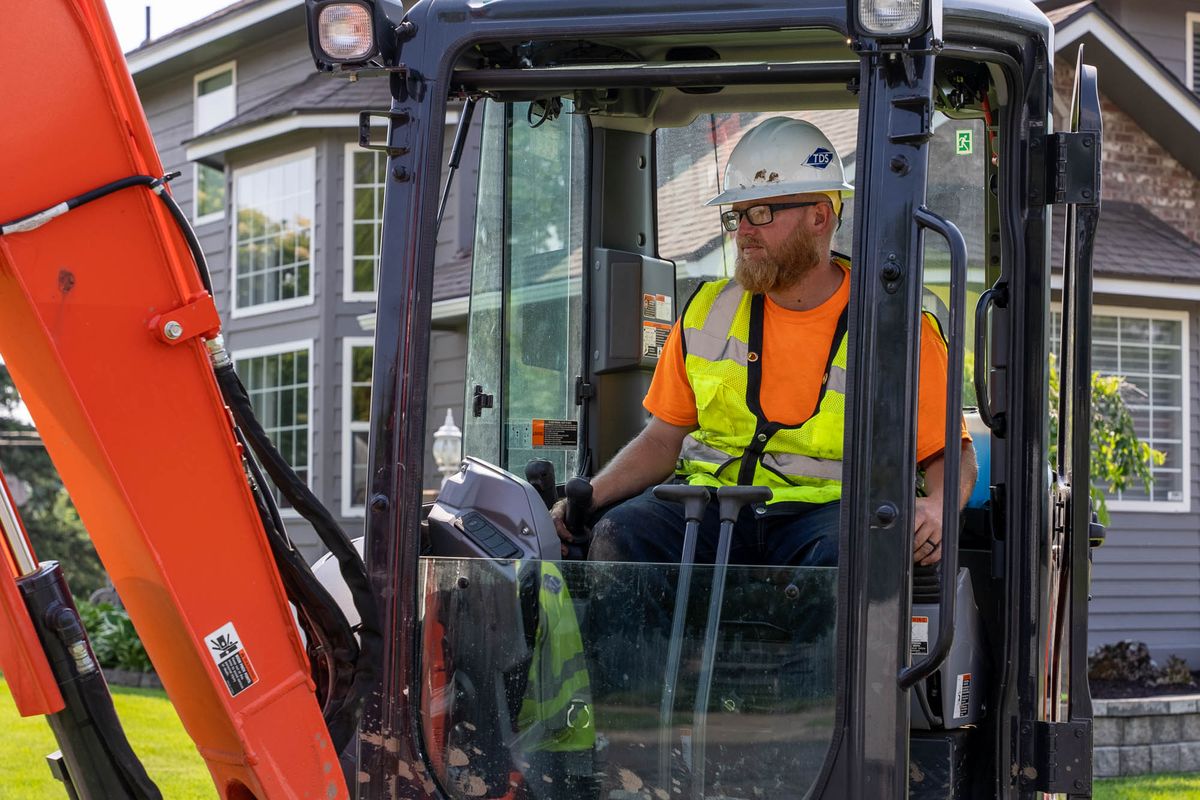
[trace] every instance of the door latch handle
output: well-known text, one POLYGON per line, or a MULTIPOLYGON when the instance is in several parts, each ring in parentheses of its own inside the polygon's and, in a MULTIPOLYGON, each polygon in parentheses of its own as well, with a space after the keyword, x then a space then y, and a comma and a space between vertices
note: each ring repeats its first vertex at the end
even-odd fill
POLYGON ((485 393, 481 385, 475 385, 473 396, 473 416, 477 418, 482 416, 482 410, 486 408, 491 409, 494 405, 494 395, 485 393))

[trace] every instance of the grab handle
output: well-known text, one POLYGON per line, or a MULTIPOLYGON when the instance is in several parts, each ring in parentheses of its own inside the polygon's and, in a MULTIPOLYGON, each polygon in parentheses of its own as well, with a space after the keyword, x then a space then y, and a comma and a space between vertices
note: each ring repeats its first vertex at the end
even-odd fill
POLYGON ((961 426, 962 386, 964 367, 964 315, 966 302, 967 254, 965 239, 957 227, 945 218, 922 207, 913 212, 915 220, 920 227, 934 231, 945 239, 950 249, 950 296, 944 463, 942 556, 939 566, 939 597, 940 607, 937 640, 926 657, 900 671, 898 679, 901 688, 907 689, 934 672, 949 654, 954 636, 960 510, 961 426))
POLYGON ((976 307, 974 345, 975 358, 974 385, 980 418, 988 428, 999 436, 1003 435, 1003 417, 993 411, 991 404, 988 358, 990 352, 988 332, 988 312, 992 306, 1006 307, 1008 298, 1008 291, 1006 282, 999 281, 996 285, 986 290, 980 297, 976 307))

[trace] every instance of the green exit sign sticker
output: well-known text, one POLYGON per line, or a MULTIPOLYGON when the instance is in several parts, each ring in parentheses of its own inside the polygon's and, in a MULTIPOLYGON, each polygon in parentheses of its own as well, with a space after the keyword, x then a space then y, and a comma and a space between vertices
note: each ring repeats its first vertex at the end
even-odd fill
POLYGON ((971 155, 973 152, 973 130, 960 130, 956 131, 956 154, 961 155, 971 155))

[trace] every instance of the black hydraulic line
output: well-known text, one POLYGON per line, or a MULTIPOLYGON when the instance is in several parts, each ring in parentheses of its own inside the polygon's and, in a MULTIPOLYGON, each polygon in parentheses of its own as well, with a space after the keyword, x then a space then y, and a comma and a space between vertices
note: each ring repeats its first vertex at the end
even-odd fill
POLYGON ((222 394, 234 417, 263 468, 290 503, 313 527, 320 539, 338 561, 341 574, 351 593, 360 616, 359 647, 348 696, 333 709, 333 716, 326 719, 334 742, 340 752, 354 735, 368 694, 374 686, 382 649, 378 612, 362 560, 347 535, 278 451, 255 416, 250 399, 230 361, 213 368, 222 394))
MULTIPOLYGON (((352 691, 353 679, 361 649, 345 616, 289 538, 276 503, 257 462, 247 455, 244 460, 254 499, 288 598, 297 608, 300 625, 308 640, 306 644, 312 663, 312 670, 323 715, 328 724, 340 715, 352 691)), ((339 722, 337 734, 330 723, 331 738, 340 753, 349 742, 344 737, 353 734, 353 729, 339 722)), ((249 446, 242 431, 235 427, 235 434, 244 451, 249 453, 249 446)))
MULTIPOLYGON (((212 296, 213 290, 211 278, 202 248, 191 224, 173 196, 167 191, 155 190, 156 194, 164 203, 179 227, 191 251, 202 282, 206 291, 212 296)), ((180 174, 176 172, 164 177, 164 181, 169 181, 180 174)))
POLYGON ((141 186, 151 189, 164 203, 179 227, 197 264, 201 279, 207 291, 212 294, 212 284, 201 246, 186 216, 165 186, 182 173, 175 171, 156 178, 146 175, 135 175, 113 181, 56 204, 46 209, 0 224, 0 236, 31 231, 72 210, 126 188, 141 186))
POLYGON ((70 796, 79 800, 161 800, 162 796, 130 746, 115 710, 107 684, 96 660, 61 568, 57 562, 49 561, 41 564, 37 571, 16 580, 65 703, 64 709, 46 716, 60 748, 61 757, 51 755, 51 763, 57 768, 70 796))
POLYGON ((134 186, 145 186, 154 188, 167 182, 169 177, 155 178, 145 175, 134 175, 113 181, 56 204, 43 210, 0 224, 0 236, 30 231, 69 211, 120 190, 134 186))

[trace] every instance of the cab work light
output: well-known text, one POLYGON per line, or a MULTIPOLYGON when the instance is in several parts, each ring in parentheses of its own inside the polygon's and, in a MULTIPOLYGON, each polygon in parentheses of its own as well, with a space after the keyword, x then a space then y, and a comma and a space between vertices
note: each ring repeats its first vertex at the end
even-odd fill
POLYGON ((377 51, 374 33, 374 10, 368 3, 351 1, 344 2, 330 2, 319 5, 316 9, 315 29, 317 46, 330 63, 362 63, 372 57, 377 51))
MULTIPOLYGON (((852 23, 859 33, 866 36, 890 39, 910 38, 926 31, 931 24, 931 0, 850 0, 850 9, 852 23)), ((940 6, 939 2, 932 5, 940 6)))

